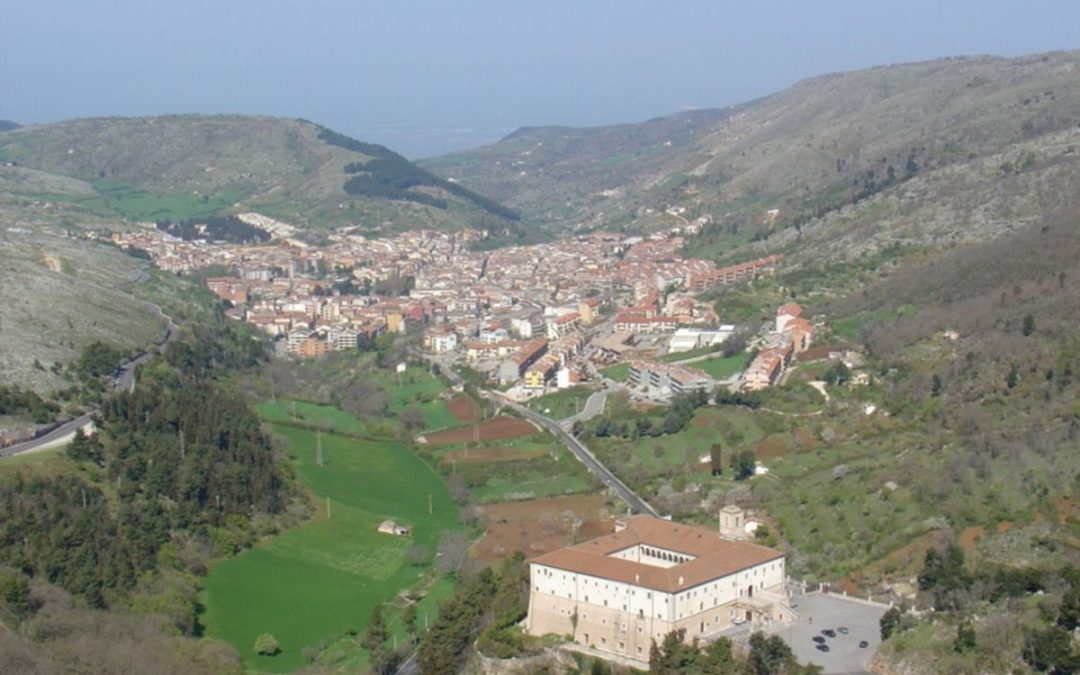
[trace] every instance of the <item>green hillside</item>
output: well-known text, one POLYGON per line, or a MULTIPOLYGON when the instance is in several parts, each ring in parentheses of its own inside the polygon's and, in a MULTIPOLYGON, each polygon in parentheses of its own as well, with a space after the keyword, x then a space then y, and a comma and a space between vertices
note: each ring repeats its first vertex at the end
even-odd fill
POLYGON ((0 138, 0 162, 77 179, 89 185, 91 192, 74 197, 65 193, 43 192, 37 198, 76 203, 90 213, 136 221, 174 221, 253 210, 296 225, 319 229, 351 223, 372 230, 397 230, 418 227, 451 228, 498 226, 517 218, 517 214, 459 184, 436 177, 382 146, 357 141, 304 120, 251 116, 178 115, 140 118, 94 118, 14 129, 0 138))

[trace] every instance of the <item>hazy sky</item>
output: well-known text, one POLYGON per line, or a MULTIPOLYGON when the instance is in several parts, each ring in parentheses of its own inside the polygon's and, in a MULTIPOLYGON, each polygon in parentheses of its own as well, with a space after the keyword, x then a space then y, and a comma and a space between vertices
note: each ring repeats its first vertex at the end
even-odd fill
POLYGON ((953 55, 983 54, 1012 55, 1080 47, 1080 3, 1076 0, 785 0, 606 0, 182 0, 5 0, 0 15, 0 118, 29 124, 93 115, 142 115, 178 112, 232 112, 304 117, 365 140, 382 143, 413 158, 489 142, 523 125, 591 125, 637 121, 691 107, 721 106, 746 101, 782 89, 802 78, 823 73, 953 55))

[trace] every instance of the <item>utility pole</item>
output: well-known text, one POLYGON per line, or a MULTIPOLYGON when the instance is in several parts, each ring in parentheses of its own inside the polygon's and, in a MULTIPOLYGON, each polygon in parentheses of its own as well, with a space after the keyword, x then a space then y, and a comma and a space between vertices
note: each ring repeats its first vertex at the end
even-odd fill
POLYGON ((323 458, 323 454, 321 440, 321 431, 317 431, 316 463, 319 468, 324 466, 323 458))
POLYGON ((180 429, 179 435, 180 437, 180 445, 181 457, 182 461, 186 456, 185 434, 183 429, 180 429))
POLYGON ((433 506, 432 495, 430 492, 428 496, 429 506, 429 515, 433 514, 433 506))
POLYGON ((328 496, 326 499, 326 505, 327 515, 328 521, 331 517, 331 504, 330 499, 328 496))

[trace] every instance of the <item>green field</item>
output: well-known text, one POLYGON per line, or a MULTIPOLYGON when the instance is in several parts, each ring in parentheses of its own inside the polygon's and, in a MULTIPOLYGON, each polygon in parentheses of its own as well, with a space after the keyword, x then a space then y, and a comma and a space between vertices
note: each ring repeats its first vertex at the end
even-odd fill
POLYGON ((265 420, 287 424, 298 424, 320 427, 331 432, 355 435, 365 435, 367 430, 364 424, 354 416, 342 410, 329 406, 286 399, 281 399, 274 402, 263 401, 255 406, 257 413, 265 420))
POLYGON ((697 410, 693 420, 681 432, 654 437, 646 436, 637 439, 609 438, 596 438, 589 442, 591 448, 604 460, 621 462, 630 473, 648 478, 672 469, 685 466, 689 457, 696 461, 708 453, 712 444, 719 442, 727 451, 749 447, 763 438, 765 434, 750 411, 734 407, 705 407, 697 410))
POLYGON ((588 397, 593 393, 593 389, 585 386, 576 386, 529 400, 526 404, 530 409, 555 419, 562 419, 573 415, 583 408, 588 397))
POLYGON ((624 382, 628 379, 630 367, 628 363, 620 363, 600 370, 603 375, 613 380, 624 382))
POLYGON ((722 345, 712 345, 714 346, 703 347, 691 350, 681 352, 667 353, 658 359, 663 362, 670 363, 681 361, 718 352, 722 349, 722 345))
POLYGON ((423 416, 426 429, 439 429, 456 426, 461 423, 446 409, 443 401, 436 399, 437 395, 444 391, 447 387, 443 381, 431 375, 425 367, 409 366, 403 374, 390 373, 379 370, 373 373, 374 378, 383 386, 389 397, 389 414, 396 418, 404 409, 411 406, 419 409, 423 416))
POLYGON ((439 477, 407 447, 397 443, 361 441, 330 433, 322 434, 324 467, 315 466, 315 432, 278 425, 274 431, 287 440, 289 456, 321 512, 320 517, 216 566, 206 580, 203 602, 207 608, 202 618, 208 635, 228 641, 239 650, 250 669, 283 673, 304 665, 303 650, 323 640, 334 641, 348 625, 363 630, 375 605, 392 599, 398 591, 416 585, 428 570, 409 565, 404 557, 411 544, 423 544, 434 552, 441 532, 459 527, 456 509, 439 477), (253 650, 254 639, 263 632, 274 634, 281 646, 281 653, 273 657, 257 656, 253 650), (411 538, 376 533, 377 524, 389 517, 414 528, 411 538), (330 501, 330 518, 324 513, 327 497, 330 501), (429 495, 433 511, 429 514, 429 495))
POLYGON ((108 206, 124 217, 133 220, 160 222, 165 221, 180 221, 212 215, 240 200, 245 195, 239 189, 229 188, 214 196, 202 196, 189 192, 178 192, 163 194, 152 194, 141 189, 122 182, 100 180, 93 183, 95 189, 106 198, 108 206))
POLYGON ((722 380, 727 379, 746 368, 750 357, 742 352, 728 357, 720 357, 707 359, 691 363, 686 365, 696 368, 705 372, 711 377, 716 380, 722 380))

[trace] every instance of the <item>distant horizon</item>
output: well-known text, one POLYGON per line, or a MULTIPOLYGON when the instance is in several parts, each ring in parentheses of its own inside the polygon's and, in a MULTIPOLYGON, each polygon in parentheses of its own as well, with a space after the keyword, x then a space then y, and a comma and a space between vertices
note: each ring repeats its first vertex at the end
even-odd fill
POLYGON ((338 128, 307 115, 281 115, 259 112, 241 112, 227 111, 213 112, 199 111, 165 112, 142 114, 113 114, 91 115, 38 122, 25 122, 0 116, 0 121, 12 122, 22 127, 56 124, 89 118, 137 118, 191 115, 218 116, 265 117, 303 120, 329 128, 361 141, 377 143, 414 161, 475 149, 497 142, 521 129, 553 127, 587 128, 642 123, 649 120, 699 110, 713 110, 742 105, 783 91, 807 79, 884 67, 911 65, 942 60, 993 58, 1006 60, 1055 53, 1066 53, 1080 50, 1074 49, 1058 49, 1007 56, 992 54, 959 54, 912 61, 873 65, 862 68, 829 71, 803 77, 782 88, 748 99, 715 106, 686 106, 680 109, 636 119, 623 119, 593 124, 574 125, 557 123, 543 124, 526 124, 495 129, 458 128, 446 129, 389 125, 351 130, 338 128), (393 140, 400 139, 407 143, 419 137, 450 139, 451 149, 439 154, 413 155, 403 152, 393 140), (473 144, 466 144, 466 139, 472 140, 473 144))
POLYGON ((808 77, 945 58, 992 56, 1004 58, 1080 48, 1074 27, 1080 24, 1080 3, 1034 0, 1022 6, 1000 0, 915 1, 894 8, 840 0, 812 5, 788 0, 765 1, 750 7, 706 0, 687 0, 665 8, 643 0, 583 3, 564 0, 506 5, 495 0, 462 0, 454 5, 428 0, 394 4, 365 0, 319 0, 301 8, 285 0, 192 0, 182 5, 147 3, 143 0, 97 0, 75 5, 48 0, 12 0, 0 29, 0 117, 25 126, 98 116, 140 117, 167 114, 251 114, 308 119, 364 141, 380 143, 414 160, 489 144, 522 127, 553 126, 584 127, 639 122, 689 109, 723 108, 777 93, 808 77))

